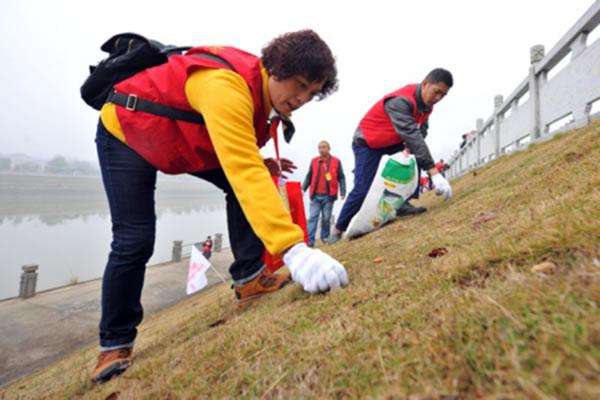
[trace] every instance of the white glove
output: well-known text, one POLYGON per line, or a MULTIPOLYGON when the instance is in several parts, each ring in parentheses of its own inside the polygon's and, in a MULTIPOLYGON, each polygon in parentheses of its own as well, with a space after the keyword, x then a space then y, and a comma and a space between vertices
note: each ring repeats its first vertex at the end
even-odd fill
POLYGON ((284 262, 290 270, 293 280, 302 285, 303 289, 310 293, 325 292, 331 289, 346 286, 348 283, 347 273, 344 267, 336 260, 327 254, 317 249, 311 249, 304 243, 300 243, 295 245, 286 252, 283 258, 284 262))
POLYGON ((445 200, 448 200, 452 195, 452 189, 449 183, 446 179, 441 173, 437 173, 432 176, 432 182, 435 188, 437 195, 444 195, 445 200))

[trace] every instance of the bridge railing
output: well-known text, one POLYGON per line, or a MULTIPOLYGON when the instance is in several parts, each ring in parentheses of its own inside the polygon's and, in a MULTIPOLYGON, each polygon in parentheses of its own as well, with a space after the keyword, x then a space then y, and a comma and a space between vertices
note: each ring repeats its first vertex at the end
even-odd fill
POLYGON ((555 45, 546 55, 543 45, 536 45, 530 48, 530 65, 528 75, 505 100, 502 95, 494 96, 494 113, 485 120, 480 118, 476 122, 476 129, 464 147, 455 152, 449 162, 450 168, 448 172, 450 178, 455 178, 504 154, 523 148, 529 143, 547 139, 559 132, 587 125, 591 119, 598 118, 600 114, 596 109, 600 108, 600 40, 587 40, 600 32, 600 0, 596 0, 593 4, 575 24, 555 45))

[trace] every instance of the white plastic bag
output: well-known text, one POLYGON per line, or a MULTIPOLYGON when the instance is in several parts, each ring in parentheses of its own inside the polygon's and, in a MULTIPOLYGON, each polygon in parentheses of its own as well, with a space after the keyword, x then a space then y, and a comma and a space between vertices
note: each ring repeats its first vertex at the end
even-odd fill
POLYGON ((417 164, 414 156, 401 152, 394 155, 384 157, 380 164, 375 178, 364 202, 359 211, 353 218, 346 231, 347 238, 351 239, 373 231, 396 218, 396 211, 416 190, 418 183, 417 164))

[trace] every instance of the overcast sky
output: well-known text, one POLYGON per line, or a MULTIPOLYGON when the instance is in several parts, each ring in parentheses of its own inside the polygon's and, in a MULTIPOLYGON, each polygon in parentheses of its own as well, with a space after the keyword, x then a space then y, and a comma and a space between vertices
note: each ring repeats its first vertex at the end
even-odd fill
POLYGON ((270 39, 280 33, 311 27, 327 41, 338 60, 340 90, 322 102, 314 102, 297 111, 293 117, 297 132, 292 144, 284 148, 284 154, 294 159, 302 167, 296 177, 301 179, 320 139, 332 142, 333 153, 341 157, 348 173, 352 168, 351 137, 358 122, 371 105, 386 93, 406 84, 419 81, 433 67, 445 67, 454 74, 455 86, 431 115, 428 142, 435 158, 447 158, 459 144, 461 134, 474 128, 476 118, 487 118, 492 112, 494 94, 508 95, 528 73, 530 45, 541 43, 548 51, 591 5, 591 0, 551 1, 397 1, 197 1, 50 1, 2 0, 0 19, 0 153, 22 152, 38 157, 49 157, 58 154, 80 159, 96 161, 94 138, 97 113, 80 101, 79 88, 87 74, 88 65, 101 59, 100 44, 116 32, 133 31, 166 43, 181 45, 232 45, 257 54, 270 39))

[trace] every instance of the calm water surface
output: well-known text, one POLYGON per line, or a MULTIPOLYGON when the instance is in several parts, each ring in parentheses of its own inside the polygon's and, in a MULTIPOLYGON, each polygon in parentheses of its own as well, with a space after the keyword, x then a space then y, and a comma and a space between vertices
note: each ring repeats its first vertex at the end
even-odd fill
MULTIPOLYGON (((17 295, 22 265, 32 263, 39 264, 38 290, 43 290, 78 281, 101 277, 105 265, 111 239, 110 218, 106 201, 99 178, 0 175, 0 299, 17 295)), ((157 185, 156 208, 158 219, 155 251, 149 265, 170 260, 173 240, 182 240, 186 243, 197 242, 217 232, 224 233, 224 242, 227 246, 226 218, 224 196, 209 185, 194 178, 180 180, 172 177, 161 177, 157 185)))

